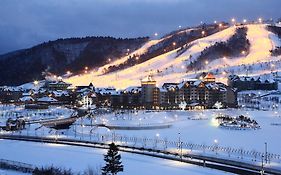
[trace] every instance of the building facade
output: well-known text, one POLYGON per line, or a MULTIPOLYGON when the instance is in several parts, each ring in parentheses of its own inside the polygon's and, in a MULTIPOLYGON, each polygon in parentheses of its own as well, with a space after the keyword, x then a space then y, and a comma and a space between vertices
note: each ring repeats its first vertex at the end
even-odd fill
POLYGON ((267 79, 263 79, 260 77, 250 77, 246 76, 230 75, 228 78, 228 83, 227 81, 228 86, 232 87, 233 88, 237 88, 238 91, 249 90, 277 90, 278 88, 278 82, 274 80, 267 79))

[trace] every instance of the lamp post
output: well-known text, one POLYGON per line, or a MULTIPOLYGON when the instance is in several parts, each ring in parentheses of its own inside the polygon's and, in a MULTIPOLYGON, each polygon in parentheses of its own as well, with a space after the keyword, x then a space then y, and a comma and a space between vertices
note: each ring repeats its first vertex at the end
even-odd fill
POLYGON ((267 142, 265 142, 265 163, 267 164, 268 159, 267 156, 267 142))
POLYGON ((181 134, 180 132, 178 133, 179 137, 179 145, 180 157, 181 161, 182 159, 182 154, 183 156, 182 151, 182 143, 180 135, 181 137, 180 133, 181 134))
POLYGON ((263 158, 264 160, 264 155, 262 155, 262 160, 261 169, 260 173, 261 171, 261 175, 265 174, 264 173, 264 165, 263 158))
POLYGON ((218 140, 216 139, 214 140, 215 146, 216 156, 218 153, 218 140))
POLYGON ((160 134, 158 132, 156 135, 155 146, 155 148, 157 148, 158 140, 160 136, 160 134))

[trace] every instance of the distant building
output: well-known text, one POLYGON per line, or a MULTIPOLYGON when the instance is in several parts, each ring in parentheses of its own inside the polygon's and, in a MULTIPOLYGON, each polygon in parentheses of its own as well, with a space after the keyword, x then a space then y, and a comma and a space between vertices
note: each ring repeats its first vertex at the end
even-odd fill
POLYGON ((215 82, 215 76, 211 73, 207 73, 207 75, 203 78, 204 80, 204 82, 206 82, 210 83, 215 82))
POLYGON ((149 76, 141 80, 141 88, 142 98, 142 102, 146 108, 153 108, 159 105, 159 90, 156 86, 156 82, 153 78, 153 77, 149 75, 149 76))
POLYGON ((186 109, 199 109, 212 108, 216 102, 220 102, 226 107, 237 107, 237 94, 235 90, 229 87, 222 83, 215 82, 215 78, 212 74, 208 74, 201 80, 196 79, 188 80, 184 81, 180 83, 164 83, 160 90, 160 106, 164 109, 178 109, 180 104, 184 101, 186 105, 187 103, 186 109))
POLYGON ((96 102, 96 104, 99 108, 99 106, 112 106, 116 105, 121 104, 120 97, 121 99, 120 92, 115 89, 116 88, 112 88, 108 87, 110 88, 95 88, 96 102))
POLYGON ((43 104, 48 104, 49 105, 54 104, 58 104, 59 103, 58 100, 57 100, 54 98, 47 96, 39 98, 37 100, 38 103, 43 104))
POLYGON ((58 81, 46 81, 44 87, 45 88, 48 90, 65 90, 70 86, 72 85, 61 80, 58 81))
POLYGON ((96 88, 95 92, 97 97, 97 106, 110 106, 116 109, 139 109, 143 108, 148 109, 183 109, 182 104, 186 104, 185 109, 201 109, 212 108, 216 102, 221 102, 224 107, 237 107, 237 94, 236 90, 222 83, 216 81, 215 77, 209 73, 202 77, 202 80, 196 79, 187 80, 180 83, 164 83, 159 89, 156 85, 156 80, 149 76, 141 80, 141 87, 136 86, 117 91, 116 89, 112 88, 96 88))
POLYGON ((260 77, 253 77, 243 76, 239 77, 238 75, 230 75, 228 78, 228 86, 230 86, 232 88, 237 88, 238 91, 249 90, 277 90, 278 88, 278 84, 276 81, 268 79, 263 79, 260 77))
POLYGON ((127 88, 123 91, 121 91, 121 101, 123 102, 124 106, 127 106, 129 108, 137 108, 141 106, 142 104, 142 96, 141 91, 142 93, 142 88, 140 87, 129 87, 127 88))
POLYGON ((16 102, 21 98, 24 91, 20 88, 18 87, 14 87, 2 86, 4 87, 0 87, 0 101, 4 103, 12 103, 16 102))

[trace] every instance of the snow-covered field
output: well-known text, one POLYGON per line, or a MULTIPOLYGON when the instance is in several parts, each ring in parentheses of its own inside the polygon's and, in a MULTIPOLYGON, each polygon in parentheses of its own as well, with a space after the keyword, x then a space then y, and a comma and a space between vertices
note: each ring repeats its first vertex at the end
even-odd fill
POLYGON ((70 116, 74 111, 70 109, 59 106, 50 106, 49 109, 31 110, 26 109, 25 110, 24 105, 16 106, 18 105, 2 105, 1 103, 0 108, 0 125, 5 125, 6 120, 9 118, 10 118, 14 119, 18 117, 22 117, 27 120, 36 120, 52 118, 66 118, 70 116))
MULTIPOLYGON (((217 140, 219 145, 226 147, 230 146, 236 148, 242 148, 248 150, 264 151, 264 143, 267 142, 269 146, 269 151, 275 153, 281 154, 280 145, 281 147, 281 141, 279 135, 274 133, 279 133, 281 130, 281 126, 271 125, 274 123, 281 123, 281 117, 275 113, 277 111, 254 111, 231 109, 221 110, 190 111, 153 112, 147 113, 141 111, 137 113, 130 114, 132 119, 127 119, 123 120, 121 115, 118 120, 113 114, 102 115, 97 121, 104 122, 109 125, 120 125, 129 126, 133 124, 143 126, 147 125, 172 123, 172 127, 167 129, 145 130, 115 130, 114 132, 117 134, 131 136, 152 138, 157 136, 158 134, 160 138, 177 141, 180 136, 183 142, 190 142, 199 144, 214 145, 214 140, 217 140), (244 115, 256 120, 261 127, 261 129, 255 130, 228 130, 220 128, 216 120, 214 119, 219 113, 234 116, 244 115)), ((99 131, 98 128, 96 132, 104 133, 106 130, 99 131)), ((86 125, 83 131, 87 130, 86 125)), ((84 119, 84 123, 88 122, 84 119)), ((80 121, 76 122, 80 124, 80 121)))
MULTIPOLYGON (((214 140, 217 140, 219 145, 226 147, 230 146, 236 148, 242 148, 248 150, 264 151, 264 142, 267 142, 269 146, 269 152, 280 154, 281 139, 278 134, 281 130, 281 111, 279 110, 261 111, 249 109, 223 109, 217 110, 182 111, 133 111, 129 113, 119 114, 112 113, 98 114, 94 114, 92 118, 83 118, 76 121, 75 125, 70 127, 68 134, 73 134, 73 130, 75 129, 77 134, 83 130, 83 134, 87 135, 91 129, 92 133, 106 134, 114 132, 117 134, 122 135, 140 137, 155 138, 157 134, 158 138, 167 139, 173 141, 177 141, 180 136, 183 142, 190 142, 198 144, 214 145, 214 140), (256 120, 261 127, 261 129, 255 130, 228 130, 220 128, 216 119, 214 118, 219 114, 226 114, 235 117, 240 115, 244 115, 256 120), (112 130, 104 129, 101 127, 92 127, 91 124, 104 124, 108 126, 121 126, 125 127, 129 126, 140 127, 152 126, 171 125, 171 127, 163 129, 141 130, 112 130)), ((28 113, 29 119, 48 118, 50 115, 37 115, 45 111, 41 111, 35 110, 31 111, 22 109, 21 106, 17 107, 13 106, 6 106, 2 109, 0 117, 1 125, 4 125, 8 117, 16 118, 17 116, 24 115, 28 113), (5 108, 14 109, 11 111, 18 111, 23 110, 17 115, 10 115, 14 112, 6 112, 5 108)), ((47 111, 56 111, 57 117, 62 116, 69 116, 72 111, 59 107, 52 108, 47 111)), ((26 129, 31 135, 33 131, 41 125, 39 124, 34 124, 26 129)), ((43 129, 45 135, 49 129, 43 127, 39 130, 36 130, 37 134, 42 134, 43 129)))
MULTIPOLYGON (((44 127, 40 127, 40 124, 33 124, 23 131, 14 133, 16 134, 55 137, 64 137, 88 140, 91 139, 98 135, 118 136, 136 138, 143 138, 152 139, 151 143, 156 140, 164 140, 178 142, 179 140, 185 143, 190 143, 199 145, 214 146, 227 148, 229 147, 238 150, 265 152, 265 141, 267 144, 268 152, 281 155, 281 140, 279 134, 281 131, 281 110, 277 109, 273 110, 261 111, 245 108, 233 109, 181 111, 144 111, 144 110, 121 113, 116 113, 108 112, 101 114, 95 114, 91 117, 86 117, 77 120, 75 124, 69 130, 63 130, 63 133, 44 127), (255 129, 237 130, 221 128, 215 117, 224 114, 234 117, 242 115, 255 119, 261 127, 260 129, 255 129), (97 127, 98 124, 105 124, 106 126, 129 127, 136 128, 131 130, 121 129, 108 129, 104 127, 97 127), (163 126, 167 125, 171 126, 160 129, 144 128, 154 126, 163 126)), ((26 157, 24 156, 16 157, 14 152, 7 150, 16 147, 20 147, 28 143, 12 141, 2 141, 0 145, 1 151, 1 158, 22 161, 26 163, 34 163, 20 157, 26 157)), ((20 111, 24 114, 29 114, 30 119, 38 119, 38 114, 41 112, 37 110, 31 111, 22 109, 21 106, 2 106, 2 112, 0 116, 1 125, 3 125, 7 119, 7 115, 15 118, 15 115, 11 115, 8 111, 20 111)), ((54 164, 65 166, 75 167, 75 163, 68 164, 64 162, 63 154, 61 159, 35 159, 30 161, 47 162, 48 165, 52 160, 54 164)), ((41 145, 39 149, 36 145, 28 153, 34 156, 38 154, 36 150, 44 149, 52 151, 53 147, 58 149, 65 148, 65 146, 41 145)), ((239 158, 239 153, 231 153, 231 159, 239 159, 239 161, 245 161, 252 162, 253 157, 247 157, 245 154, 243 159, 239 158)), ((70 114, 70 111, 64 108, 55 107, 50 109, 63 116, 70 114)), ((227 158, 227 153, 219 150, 215 152, 211 150, 205 154, 227 158)), ((144 160, 149 162, 148 158, 135 158, 131 155, 128 154, 128 165, 134 167, 130 160, 139 161, 144 160)), ((280 159, 275 159, 271 165, 281 170, 280 159)), ((168 150, 173 150, 177 151, 177 145, 168 145, 168 150)), ((164 145, 159 142, 156 146, 159 149, 163 149, 164 145)), ((85 154, 74 149, 75 154, 85 154)), ((88 162, 83 162, 83 167, 84 170, 88 162)), ((70 156, 72 148, 67 148, 70 156)), ((179 168, 180 173, 187 168, 179 168)), ((184 152, 191 151, 184 147, 184 152)), ((111 141, 111 138, 106 139, 103 141, 111 141)), ((158 171, 162 172, 162 168, 157 168, 158 171)), ((261 96, 267 92, 260 92, 261 96)), ((41 115, 39 118, 49 117, 41 115)), ((171 171, 176 167, 171 166, 171 171)), ((259 156, 258 159, 256 163, 260 162, 259 156)), ((195 147, 193 153, 197 152, 195 147)))
MULTIPOLYGON (((89 167, 95 170, 100 167, 104 166, 103 156, 106 152, 106 150, 97 149, 89 148, 84 148, 61 145, 48 144, 23 142, 6 140, 0 140, 0 157, 5 159, 17 161, 35 165, 36 166, 49 166, 53 165, 57 167, 63 167, 61 168, 71 169, 75 172, 82 172, 89 168, 89 167)), ((169 174, 178 175, 186 174, 199 175, 212 175, 231 174, 219 171, 188 164, 167 160, 126 153, 121 152, 122 160, 124 167, 124 172, 118 174, 123 175, 130 175, 135 174, 142 175, 169 174)), ((0 169, 0 173, 3 172, 3 175, 17 175, 0 169)))

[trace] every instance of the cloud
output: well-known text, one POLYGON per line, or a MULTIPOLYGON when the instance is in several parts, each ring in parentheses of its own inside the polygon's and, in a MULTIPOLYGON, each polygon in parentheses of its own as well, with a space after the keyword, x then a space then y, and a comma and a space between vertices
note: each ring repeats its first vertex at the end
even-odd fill
POLYGON ((25 1, 19 0, 1 0, 0 13, 0 53, 3 53, 14 50, 29 47, 44 41, 53 40, 59 38, 102 35, 103 36, 128 37, 148 36, 155 32, 157 32, 163 35, 166 33, 176 29, 180 25, 184 26, 197 25, 202 21, 211 22, 214 20, 228 20, 233 17, 240 19, 246 18, 249 19, 255 19, 259 17, 268 18, 279 18, 279 8, 281 4, 280 0, 118 0, 46 0, 42 1, 34 0, 25 1))

